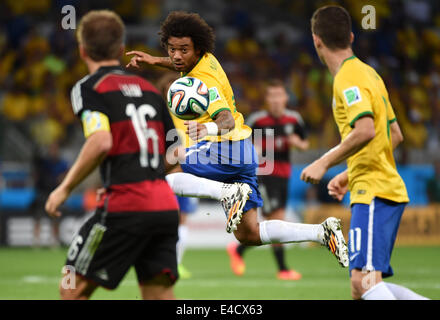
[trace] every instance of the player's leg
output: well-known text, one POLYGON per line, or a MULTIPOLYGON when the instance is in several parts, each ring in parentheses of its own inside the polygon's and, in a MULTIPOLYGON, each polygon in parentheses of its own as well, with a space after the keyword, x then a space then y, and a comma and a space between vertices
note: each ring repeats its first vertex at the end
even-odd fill
POLYGON ((234 234, 237 240, 242 244, 256 246, 260 245, 284 243, 316 242, 327 247, 337 259, 341 266, 348 267, 348 256, 347 249, 341 228, 340 222, 337 218, 330 217, 320 224, 313 224, 293 223, 280 220, 269 220, 258 223, 256 210, 253 208, 243 214, 242 220, 234 234))
POLYGON ((186 247, 187 238, 188 234, 188 228, 186 224, 189 213, 181 210, 179 213, 179 228, 178 232, 179 238, 178 242, 177 247, 178 262, 180 263, 182 260, 186 247))
POLYGON ((205 171, 204 170, 203 164, 206 164, 211 160, 207 158, 206 152, 211 146, 211 142, 203 141, 186 149, 186 153, 184 158, 184 162, 176 165, 167 172, 166 179, 173 191, 177 196, 184 197, 210 198, 220 201, 224 196, 228 185, 222 182, 220 182, 204 175, 205 171))
POLYGON ((404 299, 410 296, 414 299, 422 299, 423 297, 406 288, 389 283, 384 282, 383 278, 388 277, 393 275, 393 271, 390 265, 390 260, 401 217, 405 204, 396 203, 385 199, 375 198, 370 205, 360 204, 354 204, 352 207, 352 216, 349 234, 349 244, 352 297, 355 299, 376 300, 385 300, 404 299))
MULTIPOLYGON (((301 279, 302 275, 293 269, 289 269, 286 263, 285 254, 285 249, 283 244, 272 244, 272 248, 273 252, 278 268, 277 278, 281 280, 297 280, 301 279)), ((285 220, 285 207, 281 207, 274 210, 266 216, 266 220, 285 220)))
MULTIPOLYGON (((243 258, 244 253, 250 248, 254 246, 249 246, 241 243, 237 245, 236 243, 232 242, 227 247, 227 252, 230 258, 230 263, 232 271, 237 275, 241 275, 244 274, 245 268, 245 264, 243 258)), ((270 177, 258 177, 258 189, 260 193, 263 203, 261 209, 262 216, 266 218, 273 210, 271 206, 272 201, 270 196, 273 196, 274 193, 270 192, 267 187, 270 183, 270 177)), ((279 244, 275 244, 271 246, 277 245, 279 244)))
POLYGON ((73 239, 67 253, 66 268, 69 272, 75 274, 75 283, 66 285, 65 276, 62 281, 60 288, 61 297, 67 299, 88 299, 98 285, 110 289, 115 289, 127 272, 143 248, 144 244, 148 239, 149 235, 145 236, 145 230, 148 223, 143 221, 151 215, 127 212, 121 213, 106 213, 101 207, 94 215, 83 224, 78 233, 73 239))
POLYGON ((182 262, 187 243, 188 233, 188 228, 186 224, 188 216, 196 212, 198 203, 198 199, 194 198, 184 197, 178 197, 178 201, 180 210, 179 215, 179 222, 178 233, 179 239, 177 243, 177 253, 178 269, 179 275, 181 279, 187 279, 191 277, 191 272, 185 268, 182 262))
POLYGON ((354 300, 395 300, 395 297, 382 280, 382 271, 371 271, 361 270, 356 268, 351 270, 351 295, 354 300))
POLYGON ((382 276, 382 272, 378 271, 368 272, 364 272, 358 269, 352 270, 351 284, 352 290, 352 298, 358 300, 362 299, 367 300, 429 300, 428 298, 418 294, 408 288, 388 282, 383 281, 382 276))
POLYGON ((428 298, 418 294, 411 290, 403 286, 388 282, 384 282, 388 288, 398 300, 431 300, 428 298))
POLYGON ((381 249, 373 247, 373 241, 375 237, 378 237, 378 233, 374 234, 374 226, 379 223, 377 208, 373 199, 371 205, 363 204, 353 204, 351 209, 352 213, 349 234, 349 239, 348 246, 349 250, 351 291, 352 298, 356 300, 365 299, 373 299, 394 300, 395 298, 386 286, 383 285, 382 278, 382 267, 377 264, 373 266, 373 254, 377 256, 381 249))
POLYGON ((243 214, 242 222, 238 226, 237 230, 233 232, 235 236, 242 244, 256 246, 264 244, 268 244, 291 243, 311 241, 323 244, 324 238, 324 227, 320 224, 309 224, 293 223, 280 220, 268 220, 260 222, 257 221, 257 212, 254 207, 243 214))
POLYGON ((244 213, 240 223, 234 233, 237 240, 244 245, 256 246, 264 244, 273 244, 297 242, 308 241, 315 241, 323 244, 324 236, 324 229, 322 225, 318 224, 317 225, 292 223, 280 220, 269 220, 258 222, 258 217, 256 208, 261 207, 263 203, 258 187, 257 179, 254 172, 246 176, 242 172, 241 181, 246 182, 252 191, 244 208, 244 213))
POLYGON ((242 244, 250 246, 258 246, 263 244, 260 238, 260 225, 258 222, 258 216, 256 208, 251 208, 244 213, 240 224, 238 225, 237 230, 234 231, 234 235, 238 241, 242 244))
POLYGON ((221 201, 227 220, 227 231, 231 232, 240 221, 244 206, 247 200, 250 189, 246 184, 220 182, 212 179, 201 177, 207 174, 206 166, 202 165, 192 166, 187 165, 184 167, 186 172, 178 172, 182 169, 175 169, 173 173, 167 174, 165 178, 173 191, 178 196, 185 197, 208 198, 221 201))
MULTIPOLYGON (((262 213, 266 220, 285 220, 285 206, 287 202, 289 180, 290 179, 278 176, 259 176, 259 183, 260 189, 264 202, 262 213)), ((291 271, 286 264, 285 256, 285 252, 283 244, 272 244, 272 249, 278 268, 277 278, 283 280, 298 280, 301 278, 301 274, 292 269, 291 271)))
MULTIPOLYGON (((234 242, 227 245, 227 252, 229 256, 230 260, 230 265, 232 270, 236 275, 240 276, 244 274, 246 267, 243 258, 243 254, 247 249, 254 247, 243 244, 238 245, 234 242)), ((286 265, 283 245, 277 243, 271 245, 279 270, 277 276, 280 280, 299 280, 302 275, 293 270, 289 270, 286 265)), ((283 209, 279 208, 270 214, 266 216, 266 219, 271 220, 283 220, 285 215, 283 209)), ((242 224, 246 224, 247 218, 242 224)), ((254 226, 254 223, 250 223, 251 226, 254 226)), ((255 231, 244 231, 247 232, 257 232, 255 231)), ((237 231, 236 236, 241 237, 239 236, 237 231)), ((244 229, 240 228, 241 232, 244 229)), ((249 213, 247 213, 243 216, 245 216, 249 213)))
POLYGON ((89 250, 91 246, 91 242, 95 242, 95 245, 99 246, 104 232, 102 227, 100 228, 94 226, 103 226, 99 224, 101 212, 97 211, 94 215, 87 220, 81 227, 78 233, 73 239, 69 247, 67 254, 67 259, 66 264, 63 270, 64 275, 60 282, 59 287, 60 298, 63 300, 82 300, 89 299, 92 294, 98 286, 98 283, 85 276, 92 263, 96 264, 96 256, 93 251, 89 250))
POLYGON ((61 281, 59 286, 60 298, 63 300, 88 300, 91 296, 98 286, 97 284, 81 276, 77 275, 77 274, 72 276, 75 277, 67 282, 65 277, 69 277, 73 275, 66 274, 66 275, 61 281), (71 284, 74 283, 74 285, 71 284))
MULTIPOLYGON (((227 232, 232 232, 240 222, 242 212, 251 191, 250 187, 244 183, 235 183, 237 178, 236 169, 240 164, 231 166, 227 161, 223 164, 224 159, 229 160, 226 156, 222 154, 223 146, 229 147, 229 142, 224 142, 226 144, 203 141, 187 149, 187 155, 184 163, 180 164, 183 172, 174 172, 166 176, 167 181, 176 195, 188 197, 209 198, 221 201, 227 220, 227 232)), ((240 144, 240 140, 236 143, 240 144)))
POLYGON ((156 215, 153 211, 150 223, 150 227, 147 228, 150 235, 148 242, 137 257, 134 265, 141 293, 143 299, 154 299, 165 300, 176 299, 173 292, 174 285, 178 278, 176 247, 178 236, 178 213, 168 212, 156 215))
MULTIPOLYGON (((278 266, 279 272, 284 271, 288 271, 288 268, 286 264, 284 248, 282 244, 272 244, 272 248, 277 265, 278 266)), ((284 207, 275 210, 270 213, 266 216, 266 220, 285 220, 285 211, 284 207)))
POLYGON ((173 191, 177 196, 188 197, 209 198, 217 200, 221 200, 224 193, 225 183, 220 182, 212 180, 197 176, 193 174, 182 172, 175 172, 166 175, 166 179, 173 191))
MULTIPOLYGON (((230 257, 231 263, 231 267, 234 273, 238 275, 244 274, 245 267, 243 259, 244 252, 253 247, 242 243, 238 245, 232 243, 227 246, 227 251, 230 257)), ((282 270, 286 270, 283 251, 282 244, 272 244, 273 251, 280 271, 282 270)), ((284 212, 280 209, 274 211, 272 216, 271 214, 265 215, 266 220, 284 220, 284 212)), ((253 232, 251 231, 244 231, 241 227, 239 231, 246 232, 253 232)), ((242 235, 238 235, 239 233, 237 232, 238 237, 245 237, 242 235)))
POLYGON ((143 301, 144 300, 175 300, 174 290, 174 282, 170 280, 168 276, 164 274, 160 274, 154 278, 139 285, 143 301))
MULTIPOLYGON (((238 155, 240 161, 233 160, 241 165, 231 165, 229 164, 221 166, 219 169, 231 174, 233 181, 245 184, 252 192, 248 193, 249 198, 240 211, 245 212, 241 217, 237 217, 238 224, 233 225, 237 228, 234 232, 236 239, 241 243, 245 245, 253 245, 287 243, 310 241, 314 241, 327 246, 337 258, 340 264, 344 266, 348 266, 348 259, 345 241, 342 234, 340 222, 334 218, 329 218, 321 224, 307 224, 293 223, 280 220, 269 220, 258 223, 256 208, 261 207, 263 203, 259 189, 256 174, 256 170, 258 166, 256 153, 254 148, 250 139, 240 141, 231 143, 232 155, 238 155), (240 155, 244 155, 245 159, 241 162, 240 155), (239 149, 238 153, 235 149, 239 149)), ((220 170, 215 167, 212 168, 208 167, 208 170, 220 170)))

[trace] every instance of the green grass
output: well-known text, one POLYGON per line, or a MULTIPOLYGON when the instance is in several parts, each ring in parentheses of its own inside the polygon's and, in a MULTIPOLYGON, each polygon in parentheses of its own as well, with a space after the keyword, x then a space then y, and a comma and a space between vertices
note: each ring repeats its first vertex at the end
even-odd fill
MULTIPOLYGON (((192 278, 178 281, 175 288, 175 293, 178 299, 206 299, 210 300, 233 299, 275 299, 279 300, 292 299, 350 299, 350 288, 347 269, 342 269, 326 249, 314 247, 310 248, 291 247, 286 250, 287 264, 303 274, 301 281, 280 281, 275 278, 276 268, 272 253, 268 248, 248 250, 245 257, 247 267, 245 276, 235 277, 230 270, 228 258, 225 251, 219 249, 189 250, 185 253, 184 264, 193 274, 192 278)), ((0 299, 58 299, 58 285, 67 249, 22 249, 0 248, 0 299)), ((395 249, 392 260, 395 275, 389 281, 406 286, 421 294, 434 299, 440 299, 440 247, 400 247, 395 249)), ((134 272, 132 269, 114 292, 98 288, 92 299, 139 299, 139 293, 134 272)))

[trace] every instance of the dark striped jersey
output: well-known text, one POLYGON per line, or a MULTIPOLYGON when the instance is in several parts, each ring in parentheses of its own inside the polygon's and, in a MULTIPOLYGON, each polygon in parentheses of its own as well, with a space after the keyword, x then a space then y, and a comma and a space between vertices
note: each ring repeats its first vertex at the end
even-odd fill
POLYGON ((113 140, 112 148, 100 166, 101 177, 107 192, 100 206, 106 204, 107 212, 135 212, 176 210, 178 206, 174 194, 164 178, 164 157, 166 151, 175 141, 166 141, 166 135, 174 126, 164 101, 157 89, 149 82, 143 78, 128 72, 120 66, 108 66, 100 68, 94 73, 85 77, 76 83, 71 92, 72 105, 74 112, 82 121, 86 135, 86 125, 94 120, 93 127, 108 126, 113 140), (93 115, 105 118, 106 125, 93 115))
POLYGON ((302 118, 298 112, 291 110, 285 110, 284 114, 278 118, 273 117, 268 111, 261 111, 253 113, 247 119, 245 123, 253 129, 254 143, 261 146, 262 155, 265 157, 268 149, 273 147, 274 157, 274 170, 272 175, 286 178, 290 177, 291 172, 290 157, 289 152, 288 137, 293 134, 297 134, 302 139, 306 139, 306 129, 302 118), (255 141, 256 137, 261 137, 261 141, 255 141), (273 136, 273 144, 269 143, 271 142, 273 136), (256 130, 260 130, 261 134, 256 130), (267 139, 270 135, 271 139, 267 139))

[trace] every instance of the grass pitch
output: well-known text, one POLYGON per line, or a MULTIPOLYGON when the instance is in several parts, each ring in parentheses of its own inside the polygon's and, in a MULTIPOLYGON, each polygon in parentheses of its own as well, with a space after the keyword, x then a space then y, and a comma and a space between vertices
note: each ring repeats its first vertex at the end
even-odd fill
MULTIPOLYGON (((350 288, 347 269, 342 269, 327 249, 315 247, 306 248, 291 246, 286 249, 287 265, 302 273, 303 277, 300 281, 282 281, 276 279, 276 265, 270 248, 249 249, 245 254, 246 272, 243 277, 236 277, 230 270, 228 257, 225 250, 217 249, 190 249, 185 253, 184 264, 192 273, 192 278, 178 281, 175 288, 175 293, 178 299, 213 300, 231 299, 246 300, 292 300, 309 299, 316 300, 339 299, 350 299, 350 288)), ((0 248, 0 299, 58 299, 58 286, 67 249, 0 248)), ((399 247, 394 250, 392 262, 395 274, 390 281, 407 287, 432 299, 440 299, 440 247, 399 247)), ((119 300, 126 299, 140 299, 134 271, 130 270, 117 289, 113 291, 99 288, 91 299, 119 300)))

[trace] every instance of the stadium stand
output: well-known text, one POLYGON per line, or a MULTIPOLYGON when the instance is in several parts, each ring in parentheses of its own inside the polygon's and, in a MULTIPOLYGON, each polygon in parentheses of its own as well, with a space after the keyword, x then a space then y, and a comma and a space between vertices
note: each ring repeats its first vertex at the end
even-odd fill
MULTIPOLYGON (((315 54, 309 31, 309 17, 324 1, 261 0, 255 1, 169 1, 102 0, 93 2, 58 0, 28 1, 7 0, 0 2, 0 159, 2 175, 0 194, 0 209, 26 210, 35 193, 29 165, 35 150, 43 150, 55 142, 59 144, 64 158, 71 162, 83 140, 79 123, 74 119, 70 103, 70 91, 74 83, 86 74, 86 67, 79 59, 75 44, 74 31, 61 29, 62 7, 69 4, 75 6, 77 18, 90 9, 111 8, 122 16, 127 25, 127 49, 143 50, 155 54, 164 54, 157 37, 160 21, 172 10, 196 10, 217 30, 216 55, 222 63, 233 87, 238 107, 245 116, 262 108, 264 85, 267 79, 277 77, 285 80, 290 92, 290 107, 301 113, 308 127, 311 152, 293 155, 294 163, 289 195, 289 206, 295 209, 305 206, 306 201, 320 201, 306 185, 297 178, 302 168, 320 152, 338 143, 339 135, 333 122, 331 108, 332 79, 315 54), (21 180, 22 186, 11 188, 13 180, 21 180)), ((354 0, 336 1, 353 13, 355 35, 358 39, 354 48, 356 55, 377 69, 384 79, 405 138, 403 145, 396 152, 400 172, 407 185, 412 205, 428 205, 427 182, 435 177, 433 164, 440 152, 440 2, 433 0, 415 1, 411 0, 371 1, 377 11, 377 26, 381 31, 361 29, 361 3, 354 0)), ((90 185, 83 185, 75 199, 70 199, 67 205, 76 210, 82 210, 82 194, 90 185)), ((156 81, 162 74, 159 68, 149 67, 141 72, 156 81)), ((331 169, 330 174, 340 171, 342 167, 331 169)), ((343 203, 348 204, 347 196, 343 203)))

